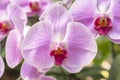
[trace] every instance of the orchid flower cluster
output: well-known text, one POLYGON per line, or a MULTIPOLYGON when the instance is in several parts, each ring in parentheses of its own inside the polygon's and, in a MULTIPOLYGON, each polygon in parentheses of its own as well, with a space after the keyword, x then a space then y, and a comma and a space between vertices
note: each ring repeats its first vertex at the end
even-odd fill
MULTIPOLYGON (((24 80, 57 80, 53 77, 47 76, 45 75, 54 65, 61 66, 67 71, 70 73, 75 73, 80 72, 83 67, 86 66, 92 62, 92 61, 95 57, 97 53, 97 46, 96 41, 95 41, 98 36, 104 36, 108 37, 111 41, 117 44, 120 44, 120 31, 119 24, 120 18, 120 10, 119 12, 120 7, 118 4, 120 0, 75 0, 73 3, 73 0, 66 0, 55 2, 51 0, 1 0, 0 3, 0 39, 1 43, 5 38, 6 40, 5 51, 5 57, 7 64, 10 68, 14 68, 23 61, 20 73, 21 78, 24 80), (39 21, 35 23, 31 26, 27 24, 29 22, 27 17, 33 17, 35 16, 39 17, 39 21)), ((0 77, 3 75, 5 67, 1 56, 0 58, 0 77)))

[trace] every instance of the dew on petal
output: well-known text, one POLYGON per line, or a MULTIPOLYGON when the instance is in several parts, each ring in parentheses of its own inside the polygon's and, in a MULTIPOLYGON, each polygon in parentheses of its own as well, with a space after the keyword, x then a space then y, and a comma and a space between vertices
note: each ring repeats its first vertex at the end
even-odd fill
POLYGON ((60 47, 57 47, 57 49, 52 50, 50 53, 51 56, 54 56, 55 60, 55 64, 58 65, 62 65, 63 60, 66 58, 67 52, 64 48, 60 47))
POLYGON ((95 30, 97 30, 100 35, 106 35, 112 28, 112 23, 111 19, 107 16, 100 16, 102 17, 98 17, 95 21, 94 23, 95 27, 94 26, 95 30))

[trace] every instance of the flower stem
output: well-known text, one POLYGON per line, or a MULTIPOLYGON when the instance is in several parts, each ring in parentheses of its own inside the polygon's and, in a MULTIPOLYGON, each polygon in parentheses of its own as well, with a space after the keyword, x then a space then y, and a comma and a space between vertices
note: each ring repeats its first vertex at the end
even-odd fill
POLYGON ((112 41, 111 43, 111 44, 112 56, 114 60, 116 56, 115 45, 112 41))
POLYGON ((61 72, 62 74, 60 75, 62 75, 64 80, 67 80, 67 77, 62 67, 60 67, 61 72))

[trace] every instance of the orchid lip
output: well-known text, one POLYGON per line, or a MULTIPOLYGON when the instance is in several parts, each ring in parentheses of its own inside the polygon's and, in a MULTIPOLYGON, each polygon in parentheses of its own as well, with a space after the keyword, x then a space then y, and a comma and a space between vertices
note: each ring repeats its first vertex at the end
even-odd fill
POLYGON ((112 28, 112 22, 110 18, 108 16, 104 15, 105 16, 101 16, 96 19, 94 23, 95 27, 94 25, 95 30, 97 30, 100 35, 106 35, 112 28))
POLYGON ((55 60, 55 64, 58 65, 62 65, 63 60, 67 57, 67 53, 66 49, 65 49, 61 46, 59 46, 57 47, 50 52, 50 55, 53 56, 54 56, 55 60))
POLYGON ((2 21, 4 22, 0 22, 0 32, 4 33, 2 34, 7 34, 12 28, 11 23, 7 21, 2 21))
POLYGON ((29 5, 32 11, 34 12, 35 11, 39 11, 40 7, 40 6, 38 2, 30 2, 29 5))

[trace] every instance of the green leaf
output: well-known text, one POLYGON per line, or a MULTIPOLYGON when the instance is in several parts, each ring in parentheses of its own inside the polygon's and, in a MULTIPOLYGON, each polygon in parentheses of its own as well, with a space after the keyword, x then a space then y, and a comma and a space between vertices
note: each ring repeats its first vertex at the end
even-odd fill
POLYGON ((111 52, 111 44, 109 40, 105 37, 100 37, 97 39, 98 49, 98 50, 96 58, 95 57, 94 62, 96 65, 100 65, 103 61, 107 59, 111 52))
POLYGON ((87 67, 83 69, 80 73, 76 74, 77 79, 78 78, 82 78, 83 79, 87 77, 88 76, 92 77, 94 80, 98 80, 105 77, 103 75, 102 76, 100 72, 103 70, 106 70, 98 66, 94 66, 92 67, 87 67))
POLYGON ((50 71, 45 74, 49 76, 53 76, 58 80, 68 80, 69 75, 68 77, 69 73, 68 72, 64 70, 61 66, 54 66, 50 71))

